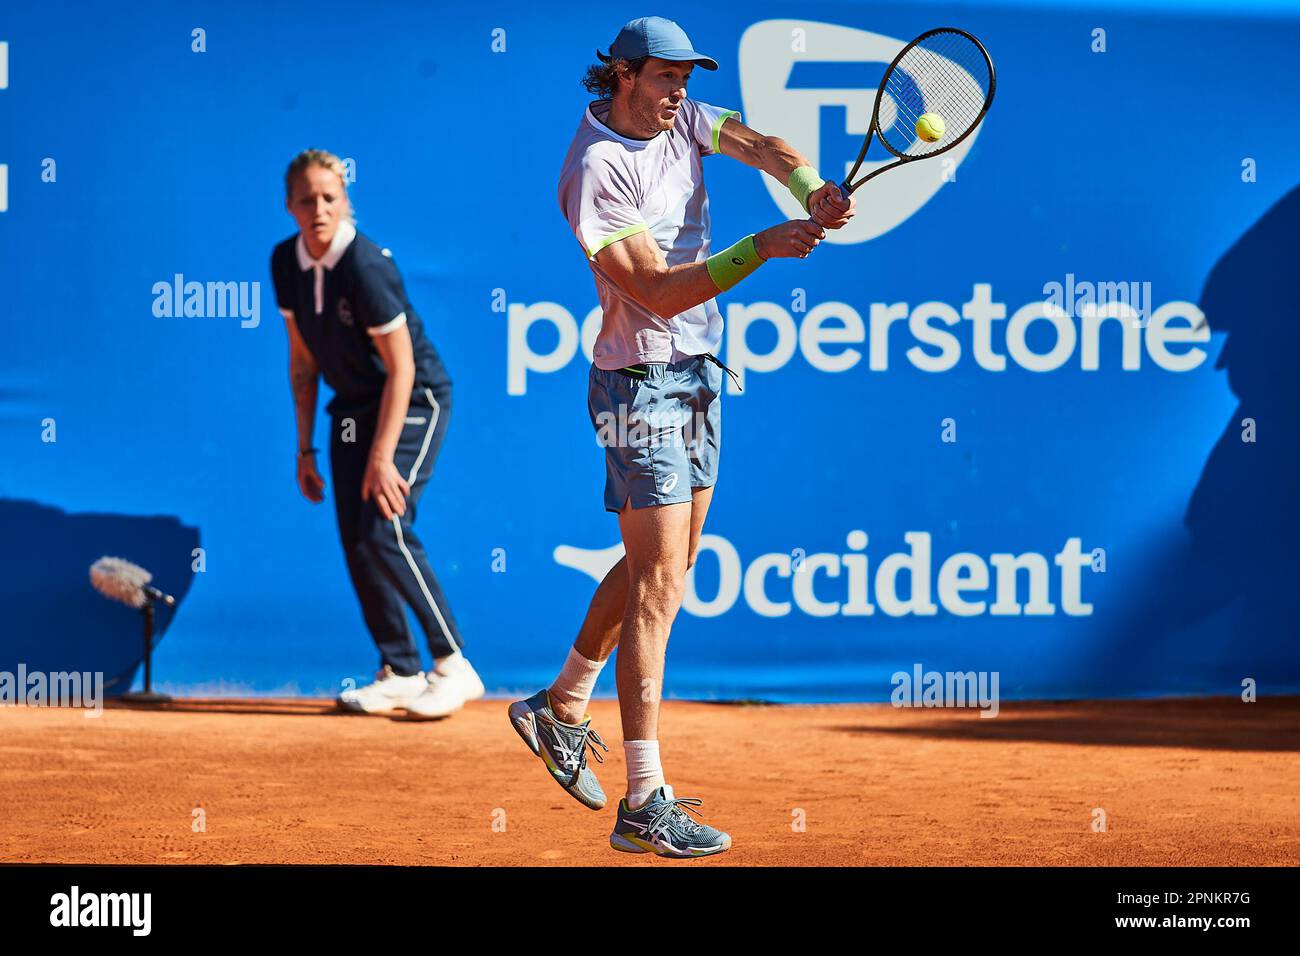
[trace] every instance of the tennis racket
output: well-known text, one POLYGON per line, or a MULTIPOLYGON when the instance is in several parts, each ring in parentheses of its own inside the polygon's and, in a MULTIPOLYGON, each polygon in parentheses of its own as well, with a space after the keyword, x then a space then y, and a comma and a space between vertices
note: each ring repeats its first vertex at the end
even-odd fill
POLYGON ((839 188, 845 197, 876 176, 908 163, 937 156, 954 149, 972 133, 992 104, 996 85, 994 64, 984 46, 970 33, 956 28, 946 27, 929 30, 907 44, 888 66, 877 91, 871 122, 854 166, 839 188), (874 136, 897 159, 856 180, 874 136), (935 142, 924 139, 916 127, 923 115, 936 114, 943 120, 943 133, 935 142))

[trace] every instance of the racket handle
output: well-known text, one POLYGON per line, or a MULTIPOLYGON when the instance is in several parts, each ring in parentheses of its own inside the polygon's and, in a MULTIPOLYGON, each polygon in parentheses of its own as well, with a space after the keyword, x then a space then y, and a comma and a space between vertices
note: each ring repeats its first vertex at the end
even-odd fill
MULTIPOLYGON (((837 186, 839 190, 842 198, 846 198, 851 195, 853 190, 848 180, 846 180, 837 186)), ((808 221, 815 222, 815 220, 810 216, 808 221)))
POLYGON ((853 190, 848 180, 846 180, 837 186, 839 190, 842 198, 846 198, 851 195, 853 190))

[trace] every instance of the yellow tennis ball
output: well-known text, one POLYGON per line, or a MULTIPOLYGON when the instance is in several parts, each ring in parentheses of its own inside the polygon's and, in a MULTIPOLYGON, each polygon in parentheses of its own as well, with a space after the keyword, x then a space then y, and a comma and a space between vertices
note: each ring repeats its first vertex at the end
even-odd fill
POLYGON ((943 117, 936 113, 928 112, 920 116, 916 123, 916 133, 922 140, 932 143, 941 139, 945 131, 945 123, 943 117))

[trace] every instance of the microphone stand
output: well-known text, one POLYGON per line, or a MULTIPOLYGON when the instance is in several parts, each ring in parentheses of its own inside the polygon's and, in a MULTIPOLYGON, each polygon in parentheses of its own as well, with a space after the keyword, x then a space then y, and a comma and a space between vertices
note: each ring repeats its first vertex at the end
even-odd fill
POLYGON ((126 692, 119 699, 125 702, 134 703, 153 704, 171 702, 171 696, 153 692, 151 678, 152 674, 151 659, 155 617, 155 601, 160 601, 170 607, 175 605, 175 598, 151 586, 147 586, 143 589, 145 594, 145 601, 141 609, 143 624, 144 656, 144 688, 142 692, 126 692))

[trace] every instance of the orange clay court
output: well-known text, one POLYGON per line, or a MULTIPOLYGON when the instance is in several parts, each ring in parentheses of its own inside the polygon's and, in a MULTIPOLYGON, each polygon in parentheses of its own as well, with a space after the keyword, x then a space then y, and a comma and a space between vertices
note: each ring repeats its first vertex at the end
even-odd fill
MULTIPOLYGON (((1300 855, 1300 697, 1244 703, 1232 698, 1004 704, 996 720, 973 711, 897 709, 887 704, 760 706, 667 702, 661 715, 666 764, 681 796, 702 796, 709 819, 734 835, 734 849, 721 857, 683 863, 617 853, 606 845, 613 810, 588 811, 562 792, 508 726, 505 700, 475 701, 454 718, 433 724, 335 714, 330 702, 313 700, 187 700, 150 710, 111 707, 95 720, 68 709, 0 709, 0 858, 3 862, 725 866, 996 865, 1297 865, 1300 855), (1106 811, 1107 833, 1092 832, 1094 807, 1106 811), (192 832, 195 807, 203 808, 207 832, 192 832), (798 832, 796 809, 805 813, 806 828, 798 832)), ((613 797, 623 779, 622 750, 615 744, 597 771, 613 797)), ((618 730, 617 703, 597 700, 591 708, 596 726, 618 730)))

